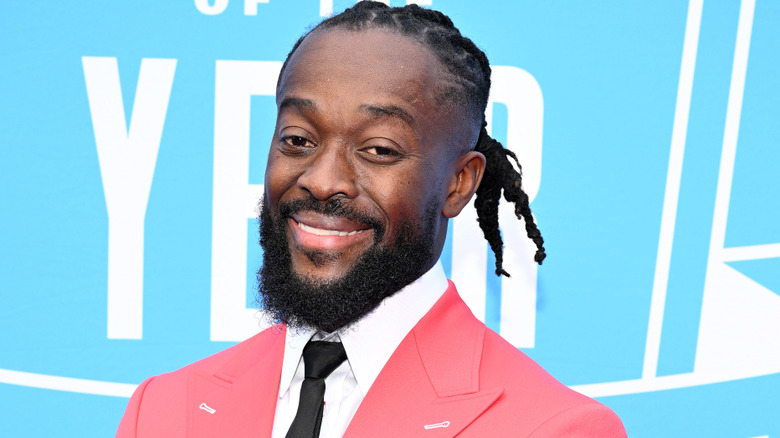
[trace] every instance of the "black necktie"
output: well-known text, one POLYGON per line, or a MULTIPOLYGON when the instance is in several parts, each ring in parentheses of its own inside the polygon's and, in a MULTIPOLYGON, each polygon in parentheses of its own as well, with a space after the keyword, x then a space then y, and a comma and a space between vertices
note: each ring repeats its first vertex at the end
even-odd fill
POLYGON ((323 414, 325 387, 325 379, 347 358, 345 350, 340 342, 311 341, 304 347, 303 354, 305 369, 305 378, 302 384, 299 404, 296 415, 285 438, 318 438, 323 414))

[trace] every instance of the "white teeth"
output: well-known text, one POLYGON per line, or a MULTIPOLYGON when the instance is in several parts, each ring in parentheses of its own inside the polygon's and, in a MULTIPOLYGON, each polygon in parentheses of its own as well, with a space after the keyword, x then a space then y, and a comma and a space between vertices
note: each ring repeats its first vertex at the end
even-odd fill
POLYGON ((351 236, 366 231, 364 230, 357 230, 349 232, 343 231, 331 230, 321 229, 309 226, 305 224, 298 222, 299 227, 303 230, 312 234, 323 236, 340 236, 342 237, 347 236, 351 236))

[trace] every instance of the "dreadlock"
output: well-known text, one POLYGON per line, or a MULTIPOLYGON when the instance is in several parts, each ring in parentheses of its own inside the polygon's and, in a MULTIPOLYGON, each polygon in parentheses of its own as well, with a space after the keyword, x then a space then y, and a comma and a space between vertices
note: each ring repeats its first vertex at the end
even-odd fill
POLYGON ((479 225, 496 258, 496 275, 510 276, 503 268, 503 242, 499 227, 498 206, 502 194, 507 201, 515 204, 515 216, 525 222, 526 233, 537 247, 534 259, 540 265, 546 256, 543 239, 530 210, 528 195, 521 189, 522 170, 515 154, 488 135, 484 115, 489 95, 491 70, 487 57, 470 39, 462 35, 447 16, 438 11, 422 8, 415 4, 399 7, 389 7, 383 3, 372 1, 359 1, 356 5, 321 22, 296 42, 283 64, 280 80, 290 58, 309 34, 318 29, 340 29, 352 31, 361 31, 371 29, 385 29, 413 39, 428 47, 445 68, 446 76, 439 97, 440 103, 451 103, 463 106, 470 115, 482 121, 482 126, 474 149, 486 157, 486 169, 482 180, 476 192, 475 204, 479 225), (510 158, 516 163, 518 171, 512 165, 510 158))

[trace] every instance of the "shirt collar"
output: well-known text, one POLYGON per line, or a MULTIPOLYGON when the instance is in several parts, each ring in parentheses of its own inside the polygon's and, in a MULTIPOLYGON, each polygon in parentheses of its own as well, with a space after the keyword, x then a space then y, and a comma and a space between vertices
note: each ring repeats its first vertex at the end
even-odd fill
MULTIPOLYGON (((337 335, 340 339, 347 353, 348 361, 361 392, 365 396, 385 364, 401 342, 422 317, 430 310, 447 289, 448 283, 440 260, 428 271, 412 283, 393 295, 384 299, 377 308, 356 323, 338 331, 337 335)), ((317 331, 313 329, 287 330, 279 393, 280 398, 289 390, 301 357, 303 348, 317 331)), ((335 333, 324 337, 334 337, 335 333)))

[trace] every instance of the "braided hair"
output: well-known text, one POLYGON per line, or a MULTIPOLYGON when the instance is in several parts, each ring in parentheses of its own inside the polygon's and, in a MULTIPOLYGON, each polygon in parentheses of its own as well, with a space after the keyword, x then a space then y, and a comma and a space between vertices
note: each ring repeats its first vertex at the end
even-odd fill
POLYGON ((460 105, 475 119, 483 122, 474 150, 483 154, 486 160, 486 168, 481 182, 476 192, 475 204, 479 225, 495 256, 496 262, 496 275, 510 276, 503 268, 503 242, 499 228, 498 207, 502 192, 505 199, 515 204, 515 216, 524 221, 527 234, 536 246, 535 261, 540 265, 546 256, 543 239, 530 210, 528 195, 521 189, 522 170, 515 154, 488 135, 484 115, 489 95, 491 70, 487 57, 471 40, 460 33, 449 17, 438 11, 422 8, 415 4, 399 7, 390 7, 381 2, 369 1, 359 1, 356 5, 321 22, 296 42, 283 64, 280 80, 289 60, 307 36, 315 30, 339 29, 353 31, 361 31, 371 29, 383 29, 403 35, 419 42, 430 50, 444 67, 445 76, 438 99, 442 103, 460 105), (513 166, 510 158, 516 163, 518 171, 513 166))

